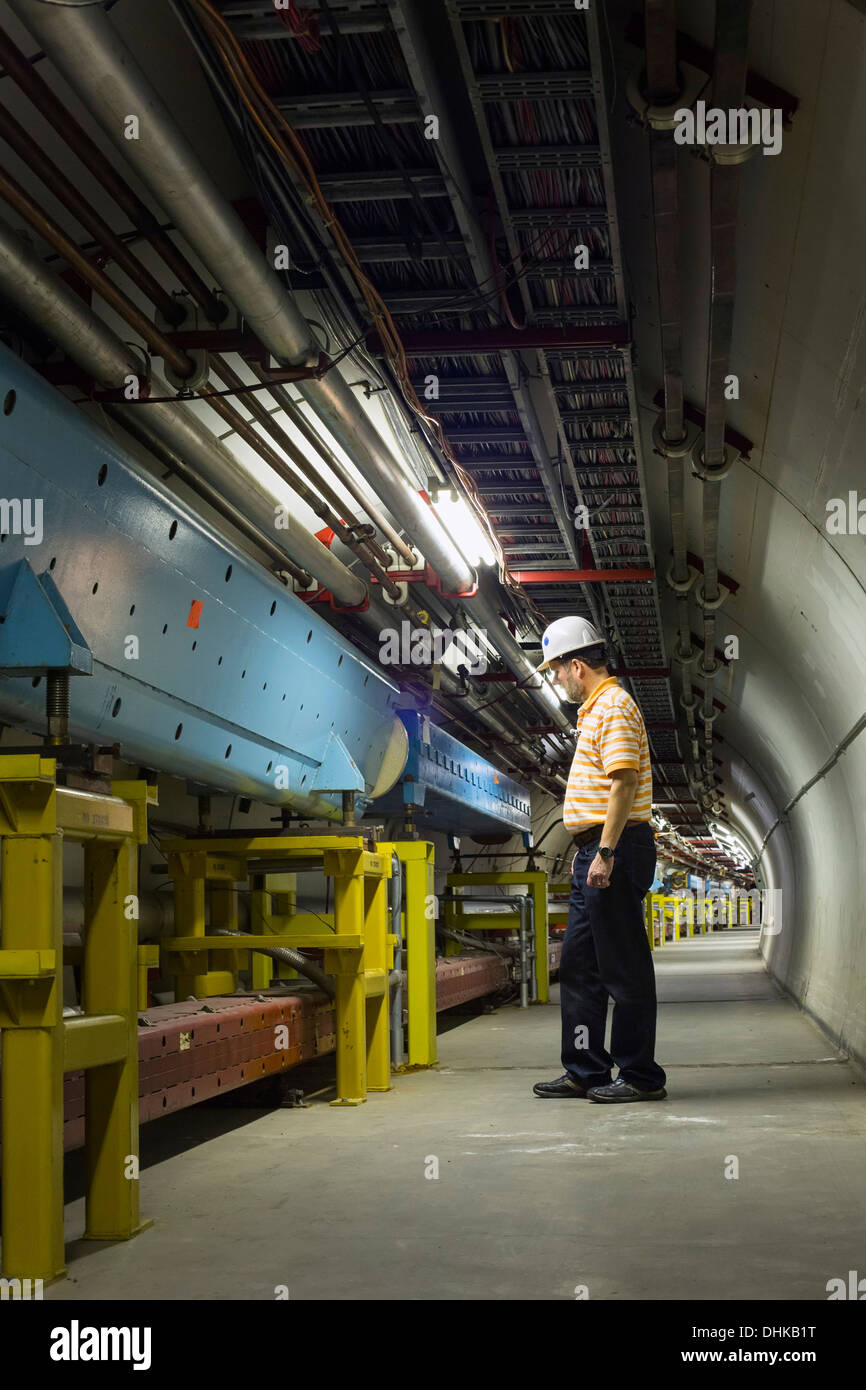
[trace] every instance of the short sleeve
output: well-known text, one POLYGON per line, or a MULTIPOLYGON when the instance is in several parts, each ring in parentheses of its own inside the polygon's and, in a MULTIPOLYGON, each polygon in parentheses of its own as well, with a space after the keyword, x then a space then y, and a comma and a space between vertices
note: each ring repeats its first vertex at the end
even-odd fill
POLYGON ((600 714, 596 731, 598 749, 605 775, 610 776, 612 772, 622 769, 640 770, 640 757, 641 735, 639 720, 634 717, 628 708, 620 704, 611 703, 600 714))

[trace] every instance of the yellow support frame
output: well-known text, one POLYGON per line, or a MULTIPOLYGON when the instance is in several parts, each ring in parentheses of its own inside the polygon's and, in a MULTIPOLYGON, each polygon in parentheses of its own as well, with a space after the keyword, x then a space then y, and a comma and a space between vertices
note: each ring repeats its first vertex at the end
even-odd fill
MULTIPOLYGON (((447 876, 447 887, 490 886, 522 886, 532 895, 534 908, 537 989, 537 1003, 549 1003, 548 916, 548 877, 546 872, 529 870, 452 873, 447 876)), ((460 918, 459 926, 469 929, 496 929, 517 928, 519 921, 518 913, 502 915, 493 919, 478 917, 460 918)), ((450 903, 448 911, 457 911, 450 903)))
POLYGON ((253 836, 241 838, 189 837, 165 843, 169 874, 175 884, 175 937, 163 940, 165 969, 177 976, 177 995, 194 994, 199 997, 235 991, 237 974, 253 947, 287 946, 325 949, 324 970, 335 975, 337 1097, 331 1105, 362 1105, 369 1091, 390 1090, 389 1011, 389 980, 397 937, 388 932, 387 881, 391 876, 391 844, 368 848, 369 840, 360 832, 355 835, 253 836), (244 936, 242 947, 236 939, 207 933, 207 900, 209 887, 211 925, 223 927, 235 920, 237 884, 250 880, 249 862, 305 860, 319 857, 324 875, 333 880, 334 910, 332 915, 297 914, 275 915, 268 910, 267 869, 255 870, 262 883, 253 889, 265 931, 244 936), (212 969, 210 958, 216 952, 224 968, 212 969))
POLYGON ((400 841, 381 844, 382 853, 395 853, 403 866, 405 905, 403 919, 403 935, 406 953, 408 1031, 408 1065, 412 1067, 432 1066, 438 1062, 437 1041, 434 864, 434 845, 425 841, 400 841))
POLYGON ((3 1033, 3 1085, 0 1106, 0 1140, 3 1149, 2 1276, 50 1282, 65 1275, 63 1211, 63 1076, 66 1071, 85 1069, 86 1239, 128 1239, 150 1223, 140 1221, 138 1172, 137 909, 137 845, 147 842, 147 807, 156 796, 143 782, 115 784, 113 796, 66 789, 56 785, 56 760, 35 752, 0 756, 0 1027, 3 1033), (83 1016, 62 1019, 62 845, 65 838, 84 845, 83 1016))

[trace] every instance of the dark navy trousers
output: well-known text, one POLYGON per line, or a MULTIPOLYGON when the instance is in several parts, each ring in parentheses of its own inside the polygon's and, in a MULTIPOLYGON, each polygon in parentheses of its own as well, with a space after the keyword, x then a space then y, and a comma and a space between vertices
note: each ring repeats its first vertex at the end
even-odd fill
POLYGON ((624 1080, 645 1091, 664 1087, 667 1074, 654 1060, 657 1004, 653 963, 645 926, 643 902, 655 875, 656 849, 652 830, 648 824, 626 826, 616 847, 612 875, 606 889, 587 886, 587 874, 598 848, 600 838, 578 849, 574 864, 567 926, 564 938, 559 973, 562 1020, 562 1064, 572 1081, 584 1088, 610 1084, 613 1062, 624 1080), (610 1053, 605 1046, 608 997, 614 1001, 610 1053))

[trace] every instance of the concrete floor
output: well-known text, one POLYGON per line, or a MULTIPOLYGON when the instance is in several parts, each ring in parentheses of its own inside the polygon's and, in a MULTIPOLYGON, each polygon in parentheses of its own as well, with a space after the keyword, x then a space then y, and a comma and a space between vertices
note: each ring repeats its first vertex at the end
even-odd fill
POLYGON ((560 1075, 558 990, 551 1005, 462 1019, 441 1034, 439 1069, 396 1077, 393 1090, 358 1108, 330 1108, 327 1090, 304 1109, 193 1108, 143 1129, 142 1210, 156 1225, 125 1246, 83 1243, 83 1201, 68 1204, 69 1278, 45 1292, 51 1299, 273 1299, 276 1285, 285 1285, 292 1300, 574 1299, 578 1285, 593 1299, 826 1299, 827 1279, 862 1268, 866 1246, 866 1084, 801 1013, 777 992, 756 953, 757 933, 740 932, 678 943, 656 953, 660 1008, 658 1057, 668 1072, 669 1099, 655 1104, 603 1106, 580 1100, 541 1101, 530 1092, 534 1081, 560 1075), (432 1155, 439 1160, 438 1180, 424 1177, 432 1155), (739 1160, 739 1178, 724 1177, 732 1155, 739 1160))

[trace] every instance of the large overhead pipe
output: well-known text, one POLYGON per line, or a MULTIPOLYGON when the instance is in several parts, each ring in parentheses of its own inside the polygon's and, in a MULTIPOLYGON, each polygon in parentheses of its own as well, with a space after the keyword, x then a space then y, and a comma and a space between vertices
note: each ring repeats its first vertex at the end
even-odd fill
POLYGON ((103 154, 39 74, 36 68, 17 47, 4 31, 0 28, 0 63, 6 76, 12 79, 81 162, 112 198, 205 312, 213 323, 221 323, 228 313, 228 306, 214 295, 160 227, 155 218, 129 186, 114 170, 103 154))
MULTIPOLYGON (((189 412, 188 407, 181 403, 117 406, 121 420, 135 410, 137 433, 171 449, 274 541, 285 554, 328 588, 340 604, 352 607, 366 601, 367 587, 291 516, 286 516, 286 528, 275 529, 276 499, 243 470, 226 448, 189 412)), ((128 377, 140 377, 144 366, 133 350, 119 340, 66 284, 50 274, 35 252, 8 225, 0 221, 0 293, 49 334, 74 362, 105 387, 123 387, 128 377)), ((157 378, 151 379, 157 395, 170 394, 169 388, 157 378)))
POLYGON ((678 264, 679 246, 678 161, 671 114, 680 98, 676 48, 676 0, 645 0, 646 87, 652 115, 648 115, 651 162, 660 330, 664 377, 664 410, 654 429, 654 444, 667 463, 669 510, 673 558, 666 580, 676 599, 678 636, 672 656, 682 671, 680 703, 687 721, 694 782, 700 781, 698 734, 696 724, 697 697, 693 689, 691 668, 698 654, 692 646, 689 594, 695 576, 687 561, 687 534, 685 496, 685 461, 695 440, 685 421, 682 367, 682 312, 678 264))
MULTIPOLYGON (((704 778, 708 801, 716 798, 713 776, 713 724, 717 714, 713 704, 713 686, 721 664, 715 654, 716 611, 723 599, 718 583, 718 540, 721 481, 731 469, 737 454, 725 444, 725 390, 731 349, 736 282, 736 243, 739 185, 739 164, 722 163, 715 148, 710 173, 711 230, 711 280, 704 444, 695 465, 703 483, 703 583, 697 598, 703 610, 704 654, 699 669, 706 682, 701 717, 704 723, 704 778)), ((725 6, 717 6, 712 98, 714 106, 727 110, 742 108, 745 97, 750 0, 729 0, 725 6)))
MULTIPOLYGON (((45 5, 36 0, 11 0, 11 8, 37 39, 60 72, 99 121, 125 161, 132 165, 248 322, 254 332, 279 361, 292 366, 316 362, 320 352, 306 320, 232 208, 223 197, 100 6, 76 7, 45 5), (126 139, 129 116, 138 118, 137 139, 126 139)), ((471 589, 475 576, 470 566, 459 556, 434 512, 413 487, 336 368, 319 381, 305 382, 300 389, 329 431, 354 460, 382 500, 417 543, 449 591, 471 589)))
MULTIPOLYGON (((529 677, 533 668, 520 645, 511 635, 498 613, 495 602, 479 588, 479 593, 468 602, 467 606, 501 656, 521 683, 529 677)), ((533 684, 523 687, 550 722, 554 723, 564 732, 572 734, 573 727, 561 709, 555 708, 542 693, 542 676, 537 676, 533 684)))

